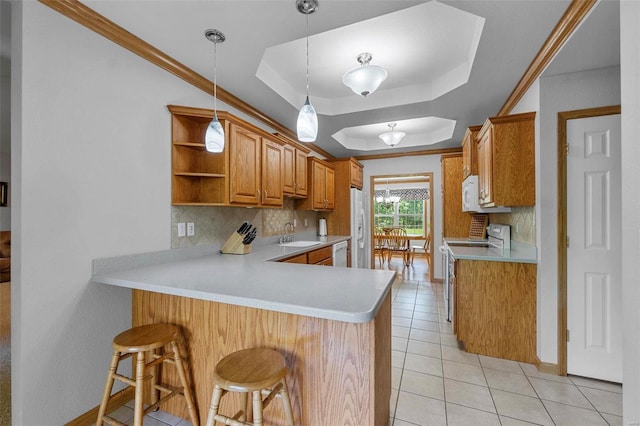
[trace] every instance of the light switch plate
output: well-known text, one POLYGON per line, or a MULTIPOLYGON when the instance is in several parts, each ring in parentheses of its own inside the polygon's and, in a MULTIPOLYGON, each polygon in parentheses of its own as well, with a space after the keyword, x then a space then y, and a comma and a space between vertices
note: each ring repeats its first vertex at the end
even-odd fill
POLYGON ((182 223, 178 223, 178 237, 185 237, 186 235, 186 225, 183 221, 182 223))
POLYGON ((187 236, 195 236, 195 225, 193 222, 189 222, 188 224, 187 222, 187 236))

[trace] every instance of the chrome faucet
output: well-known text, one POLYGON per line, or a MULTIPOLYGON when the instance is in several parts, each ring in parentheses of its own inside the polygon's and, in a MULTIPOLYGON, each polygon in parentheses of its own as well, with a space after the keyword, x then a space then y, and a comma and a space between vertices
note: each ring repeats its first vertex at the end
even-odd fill
POLYGON ((292 223, 288 222, 284 225, 283 229, 283 233, 279 239, 280 244, 287 242, 289 242, 293 241, 294 235, 294 227, 292 223))

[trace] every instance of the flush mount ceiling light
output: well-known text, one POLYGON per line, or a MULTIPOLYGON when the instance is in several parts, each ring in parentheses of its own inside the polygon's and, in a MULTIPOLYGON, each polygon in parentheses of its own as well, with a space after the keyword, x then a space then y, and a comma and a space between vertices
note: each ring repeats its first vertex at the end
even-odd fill
POLYGON ((388 125, 390 129, 388 132, 383 133, 378 136, 383 142, 391 147, 393 147, 399 143, 404 136, 406 136, 406 133, 394 130, 396 123, 389 123, 388 125))
POLYGON ((217 117, 217 56, 217 44, 224 42, 226 38, 223 33, 215 29, 209 29, 205 31, 205 37, 209 40, 214 43, 214 89, 213 93, 214 99, 214 114, 213 119, 208 126, 205 135, 205 147, 208 152, 219 153, 224 151, 225 141, 224 131, 217 117))
POLYGON ((364 97, 374 92, 387 77, 388 73, 386 69, 380 66, 369 64, 373 56, 370 53, 365 52, 360 54, 357 59, 361 66, 353 69, 345 73, 342 78, 343 84, 350 88, 355 93, 364 97))
POLYGON ((296 0, 296 6, 298 11, 306 16, 306 100, 299 113, 297 121, 297 136, 299 141, 304 142, 314 142, 317 136, 318 126, 317 114, 309 99, 309 46, 308 15, 315 12, 318 7, 318 0, 296 0))

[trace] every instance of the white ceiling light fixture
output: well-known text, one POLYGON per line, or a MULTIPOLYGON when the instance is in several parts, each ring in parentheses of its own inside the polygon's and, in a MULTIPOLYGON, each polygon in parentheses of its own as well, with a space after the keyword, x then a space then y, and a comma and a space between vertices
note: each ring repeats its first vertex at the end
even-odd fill
POLYGON ((221 31, 214 29, 209 29, 205 31, 205 37, 210 41, 214 43, 214 89, 213 93, 214 99, 214 114, 213 119, 208 126, 205 135, 205 147, 208 152, 216 153, 220 153, 224 151, 225 143, 225 134, 220 122, 218 121, 217 112, 217 44, 224 42, 226 38, 221 31))
POLYGON ((308 19, 308 15, 315 12, 318 7, 318 0, 297 0, 296 4, 298 11, 306 16, 306 100, 300 110, 297 121, 297 136, 299 141, 304 142, 313 142, 317 139, 318 125, 317 115, 315 109, 311 104, 309 98, 309 42, 308 19))
POLYGON ((389 123, 388 125, 390 129, 388 132, 383 133, 378 136, 383 142, 391 147, 396 146, 406 135, 406 133, 394 130, 396 123, 389 123))
POLYGON ((342 78, 343 84, 350 88, 355 93, 364 97, 374 92, 387 77, 388 73, 386 69, 380 66, 368 64, 372 60, 372 56, 370 53, 366 52, 361 54, 356 58, 361 65, 345 73, 342 78))

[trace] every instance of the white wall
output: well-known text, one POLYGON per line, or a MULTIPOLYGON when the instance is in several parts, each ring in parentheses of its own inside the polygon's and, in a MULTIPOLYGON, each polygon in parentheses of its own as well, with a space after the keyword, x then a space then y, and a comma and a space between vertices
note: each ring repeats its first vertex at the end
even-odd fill
POLYGON ((557 112, 620 104, 620 67, 614 67, 545 77, 540 79, 540 97, 539 132, 536 141, 536 150, 539 156, 537 179, 538 192, 536 198, 536 218, 539 242, 538 247, 538 357, 542 362, 557 363, 557 275, 558 271, 557 252, 557 112))
MULTIPOLYGON (((371 176, 418 173, 433 172, 433 192, 431 195, 433 206, 434 215, 432 227, 432 249, 434 261, 433 267, 435 279, 442 279, 442 260, 437 249, 442 243, 442 210, 441 187, 441 174, 440 155, 428 155, 426 156, 412 156, 389 159, 373 160, 365 160, 361 161, 364 166, 364 185, 363 189, 366 193, 371 194, 370 181, 371 176)), ((370 264, 370 259, 368 259, 366 264, 370 264)))
POLYGON ((170 116, 166 104, 210 106, 211 98, 175 77, 92 32, 38 2, 13 2, 12 91, 13 248, 12 295, 12 371, 13 423, 20 425, 63 424, 99 403, 109 361, 112 336, 131 325, 130 291, 90 283, 93 258, 170 249, 170 116))
POLYGON ((638 308, 640 301, 640 193, 640 174, 639 170, 640 158, 640 149, 638 145, 638 137, 640 131, 640 53, 637 48, 640 43, 640 2, 621 1, 620 7, 621 23, 621 58, 622 154, 622 254, 623 304, 623 373, 624 386, 623 399, 623 424, 640 424, 640 362, 640 314, 638 308))

